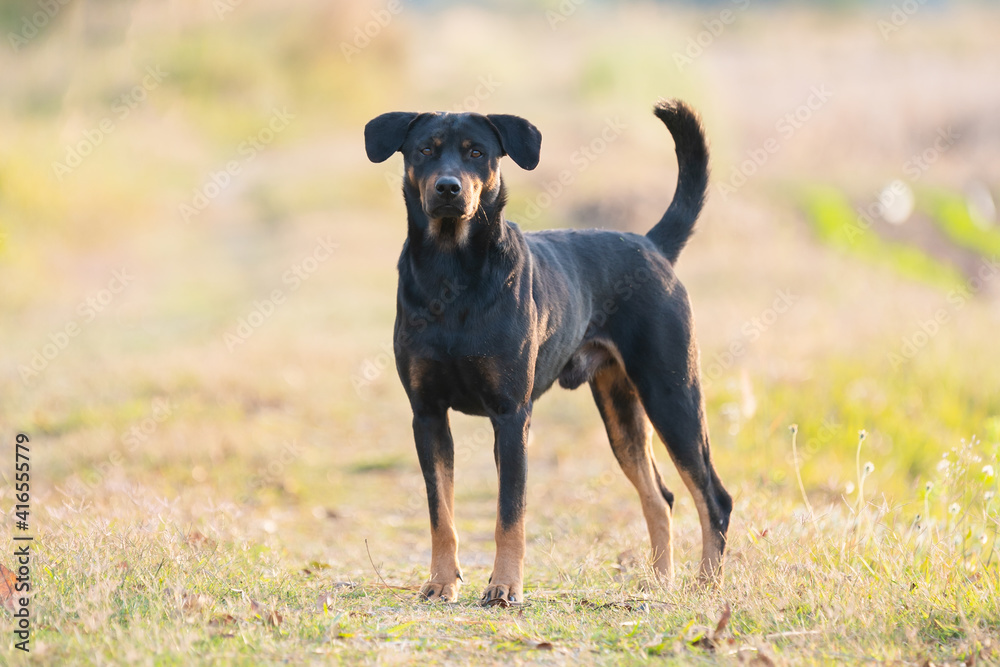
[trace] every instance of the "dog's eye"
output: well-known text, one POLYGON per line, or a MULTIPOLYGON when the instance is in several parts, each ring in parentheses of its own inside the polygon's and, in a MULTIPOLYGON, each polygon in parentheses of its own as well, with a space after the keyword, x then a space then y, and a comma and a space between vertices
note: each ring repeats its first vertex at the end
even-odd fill
POLYGON ((473 158, 478 158, 482 156, 482 152, 478 150, 474 149, 470 152, 470 156, 473 158))
POLYGON ((420 150, 420 152, 424 155, 431 155, 433 151, 430 147, 425 147, 420 150))

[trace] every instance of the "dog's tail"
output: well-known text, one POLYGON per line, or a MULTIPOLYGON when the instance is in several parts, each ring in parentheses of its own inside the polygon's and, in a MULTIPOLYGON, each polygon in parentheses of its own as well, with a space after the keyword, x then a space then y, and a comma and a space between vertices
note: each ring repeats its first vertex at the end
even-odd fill
POLYGON ((647 233, 647 237, 655 243, 671 263, 675 263, 680 253, 693 231, 695 223, 704 203, 708 180, 708 150, 704 133, 698 116, 689 106, 678 100, 660 101, 654 108, 654 113, 667 127, 674 139, 679 171, 677 186, 672 202, 658 223, 647 233))

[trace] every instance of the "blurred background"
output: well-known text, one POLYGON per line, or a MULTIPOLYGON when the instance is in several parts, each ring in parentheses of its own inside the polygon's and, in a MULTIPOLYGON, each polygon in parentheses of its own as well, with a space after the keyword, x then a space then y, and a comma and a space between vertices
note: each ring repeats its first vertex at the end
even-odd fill
MULTIPOLYGON (((671 138, 650 110, 659 97, 682 97, 701 112, 710 139, 713 173, 708 204, 677 268, 694 304, 716 464, 741 509, 761 498, 798 499, 788 426, 799 424, 799 466, 813 504, 836 503, 855 490, 859 463, 873 462, 868 495, 925 507, 927 482, 940 478, 942 456, 961 449, 979 466, 995 460, 1000 439, 1000 241, 996 205, 1000 190, 1000 9, 987 2, 639 2, 588 0, 523 0, 512 2, 253 0, 4 0, 0 18, 0 434, 7 443, 21 430, 33 437, 35 501, 51 541, 70 540, 76 524, 164 516, 217 537, 231 529, 252 543, 277 545, 298 556, 370 570, 359 538, 385 531, 418 582, 429 550, 423 485, 413 451, 409 410, 390 356, 397 258, 405 234, 400 155, 378 166, 366 161, 361 128, 373 116, 392 110, 460 110, 519 114, 531 120, 544 136, 541 164, 531 173, 503 164, 511 198, 507 216, 526 229, 594 226, 645 233, 671 200, 677 169, 671 138), (857 454, 857 431, 870 435, 857 454)), ((536 538, 588 532, 642 546, 646 531, 631 487, 617 469, 589 392, 554 390, 536 405, 530 452, 529 506, 536 538)), ((472 566, 491 563, 495 480, 488 423, 456 415, 460 525, 472 566)), ((679 493, 680 560, 696 556, 697 531, 691 499, 679 493)), ((682 487, 661 447, 656 448, 670 487, 682 487)))

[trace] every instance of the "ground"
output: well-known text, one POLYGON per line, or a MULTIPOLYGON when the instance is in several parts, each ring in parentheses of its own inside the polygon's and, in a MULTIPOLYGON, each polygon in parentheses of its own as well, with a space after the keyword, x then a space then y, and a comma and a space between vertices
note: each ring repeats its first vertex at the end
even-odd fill
MULTIPOLYGON (((886 33, 892 10, 767 8, 733 3, 733 20, 710 32, 724 6, 582 5, 576 11, 528 1, 511 10, 410 7, 396 14, 375 3, 342 8, 301 0, 291 3, 69 5, 26 44, 1 53, 0 152, 0 436, 4 444, 0 565, 14 569, 15 536, 33 534, 31 656, 16 651, 12 634, 0 653, 3 664, 181 664, 569 662, 947 663, 1000 661, 997 464, 1000 435, 1000 371, 995 363, 1000 287, 996 231, 967 203, 978 186, 997 197, 1000 89, 993 85, 1000 14, 987 7, 927 7, 886 33), (405 234, 399 157, 377 166, 365 161, 361 127, 383 111, 463 108, 524 115, 543 131, 542 163, 531 173, 505 163, 510 217, 527 229, 598 226, 644 233, 669 202, 677 173, 670 139, 650 110, 658 96, 681 97, 701 111, 712 143, 713 174, 708 206, 677 268, 694 305, 715 462, 735 501, 724 583, 713 590, 696 585, 700 533, 693 504, 659 443, 656 452, 675 503, 676 583, 668 591, 649 575, 646 531, 635 493, 617 467, 589 392, 554 390, 535 406, 529 454, 526 607, 481 609, 476 603, 492 564, 496 485, 488 425, 455 415, 457 515, 465 582, 458 605, 428 606, 415 599, 431 556, 426 504, 411 436, 409 411, 390 358, 396 259, 405 234), (914 194, 914 217, 899 227, 859 216, 897 178, 914 194), (30 528, 17 530, 14 443, 18 432, 30 437, 30 528)), ((5 32, 22 30, 28 4, 1 16, 5 32)))

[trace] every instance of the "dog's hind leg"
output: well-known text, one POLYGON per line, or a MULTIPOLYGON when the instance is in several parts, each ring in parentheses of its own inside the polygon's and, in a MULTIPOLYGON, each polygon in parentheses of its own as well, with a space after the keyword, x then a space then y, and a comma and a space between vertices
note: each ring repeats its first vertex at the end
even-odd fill
POLYGON ((665 487, 652 455, 651 447, 653 428, 643 408, 635 388, 619 363, 613 362, 602 367, 590 381, 592 392, 605 425, 613 451, 624 472, 637 490, 649 532, 652 551, 652 563, 658 575, 669 583, 673 577, 672 532, 672 516, 673 494, 665 487))
POLYGON ((647 352, 630 374, 653 426, 663 441, 682 479, 692 495, 699 514, 702 536, 701 578, 707 582, 721 580, 723 556, 733 501, 723 485, 711 461, 708 431, 697 373, 696 352, 692 346, 680 355, 672 346, 657 354, 655 348, 647 352))

